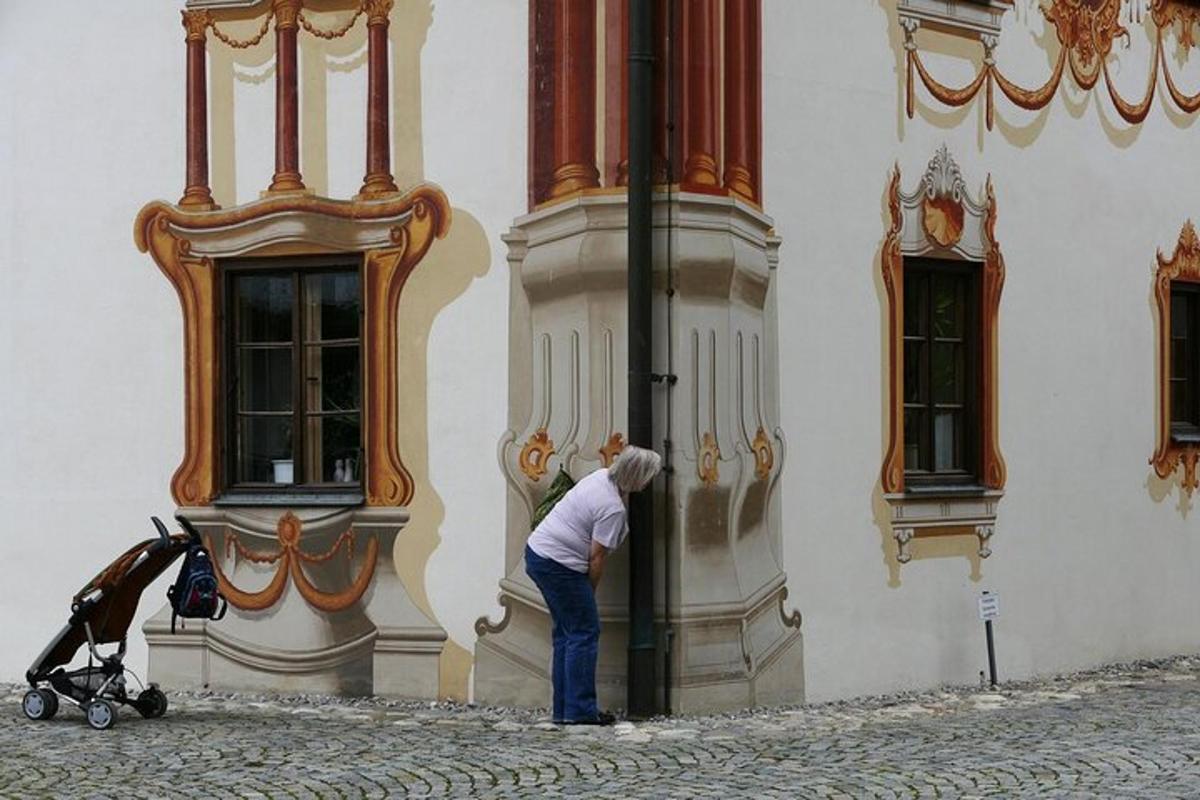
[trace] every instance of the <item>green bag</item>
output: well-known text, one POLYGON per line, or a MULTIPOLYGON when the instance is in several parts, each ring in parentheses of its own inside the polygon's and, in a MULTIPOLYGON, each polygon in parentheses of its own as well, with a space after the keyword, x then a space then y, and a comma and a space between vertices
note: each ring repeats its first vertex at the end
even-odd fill
POLYGON ((538 505, 534 512, 531 523, 531 531, 535 529, 549 513, 554 506, 575 486, 575 482, 564 468, 560 466, 560 470, 550 485, 546 494, 538 505))

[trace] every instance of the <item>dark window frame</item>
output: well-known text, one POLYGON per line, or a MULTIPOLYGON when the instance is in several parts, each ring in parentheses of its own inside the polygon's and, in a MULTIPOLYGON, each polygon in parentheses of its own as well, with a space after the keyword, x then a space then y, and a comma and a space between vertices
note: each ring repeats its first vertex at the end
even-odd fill
POLYGON ((1169 296, 1171 326, 1167 333, 1170 350, 1168 355, 1166 384, 1170 431, 1173 438, 1190 442, 1200 440, 1200 283, 1184 280, 1173 280, 1170 285, 1169 296), (1188 317, 1184 340, 1186 377, 1175 378, 1175 307, 1177 297, 1186 301, 1188 317), (1186 419, 1177 421, 1174 386, 1178 382, 1183 382, 1187 400, 1186 419))
MULTIPOLYGON (((907 384, 902 402, 901 425, 907 428, 907 411, 911 408, 925 409, 928 422, 918 448, 930 469, 913 468, 907 462, 907 435, 903 457, 906 488, 917 490, 939 487, 975 487, 981 484, 983 440, 981 409, 985 390, 982 363, 982 314, 983 266, 980 262, 924 257, 905 256, 903 260, 905 304, 913 276, 928 275, 925 336, 910 336, 901 321, 902 349, 899 368, 907 371, 906 353, 909 341, 920 340, 926 344, 926 356, 920 372, 924 387, 925 402, 909 402, 907 384), (963 312, 963 378, 964 394, 962 403, 937 403, 932 389, 933 355, 934 343, 932 289, 933 275, 951 275, 965 280, 968 301, 963 312), (934 467, 936 448, 934 419, 937 409, 962 406, 962 469, 939 470, 934 467)), ((907 310, 905 306, 901 309, 902 321, 907 310)))
POLYGON ((218 263, 218 345, 221 356, 221 428, 217 433, 221 450, 218 460, 221 472, 219 483, 226 499, 238 496, 277 497, 341 498, 359 496, 364 491, 367 472, 366 419, 365 284, 366 280, 364 260, 357 254, 316 256, 293 256, 221 259, 218 263), (253 275, 292 276, 295 307, 292 317, 292 453, 294 482, 290 484, 267 482, 236 482, 237 393, 237 358, 238 336, 234 328, 236 317, 233 283, 237 276, 253 275), (306 405, 304 352, 308 344, 304 336, 305 294, 303 288, 305 275, 330 272, 354 273, 358 279, 359 301, 359 334, 357 338, 359 353, 359 442, 357 460, 358 479, 352 482, 303 483, 305 461, 306 405))

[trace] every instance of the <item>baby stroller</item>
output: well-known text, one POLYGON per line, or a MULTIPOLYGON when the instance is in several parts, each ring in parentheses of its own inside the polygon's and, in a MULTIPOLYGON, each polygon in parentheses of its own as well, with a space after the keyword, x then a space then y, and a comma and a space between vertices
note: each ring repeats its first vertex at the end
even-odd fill
POLYGON ((200 541, 199 535, 186 519, 176 517, 189 533, 171 535, 158 517, 151 517, 159 538, 144 541, 126 551, 90 581, 73 597, 68 623, 37 658, 25 675, 32 689, 23 696, 23 711, 30 720, 45 720, 55 716, 61 696, 83 709, 89 726, 98 730, 110 728, 117 721, 114 703, 132 706, 145 718, 160 718, 167 710, 167 697, 152 683, 132 698, 127 692, 125 674, 134 674, 123 666, 127 632, 142 592, 192 546, 200 541), (88 666, 73 670, 64 669, 85 642, 89 652, 88 666), (106 656, 99 652, 98 645, 118 643, 116 652, 106 656))

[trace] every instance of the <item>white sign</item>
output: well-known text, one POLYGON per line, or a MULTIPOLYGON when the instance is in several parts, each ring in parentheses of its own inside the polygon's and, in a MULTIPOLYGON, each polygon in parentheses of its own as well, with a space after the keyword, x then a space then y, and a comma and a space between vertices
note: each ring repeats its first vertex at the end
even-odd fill
POLYGON ((980 619, 984 621, 993 620, 999 616, 999 598, 998 594, 985 592, 978 598, 978 610, 980 619))

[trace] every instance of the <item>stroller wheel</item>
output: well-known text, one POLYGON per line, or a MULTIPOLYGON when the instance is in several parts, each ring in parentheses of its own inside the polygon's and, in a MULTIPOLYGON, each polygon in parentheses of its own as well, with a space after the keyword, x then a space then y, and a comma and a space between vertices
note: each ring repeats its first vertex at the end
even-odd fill
POLYGON ((57 696, 54 692, 43 689, 34 689, 27 692, 23 699, 23 711, 30 720, 47 720, 53 717, 58 709, 58 701, 57 696))
POLYGON ((94 730, 105 730, 110 728, 116 723, 116 711, 112 704, 102 699, 94 699, 85 706, 85 711, 88 723, 94 730))
POLYGON ((157 688, 152 686, 139 694, 135 703, 135 707, 144 718, 151 719, 162 717, 166 712, 168 705, 167 698, 163 692, 157 688))

